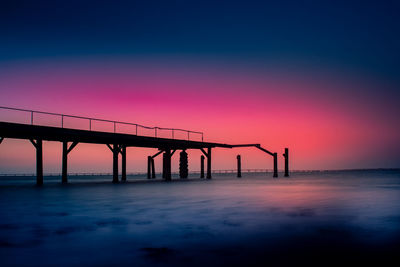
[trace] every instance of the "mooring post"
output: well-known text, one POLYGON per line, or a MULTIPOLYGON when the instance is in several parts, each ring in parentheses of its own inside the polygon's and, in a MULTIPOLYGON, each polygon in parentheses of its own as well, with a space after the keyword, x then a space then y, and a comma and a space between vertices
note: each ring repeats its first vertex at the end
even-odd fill
POLYGON ((147 179, 151 179, 151 171, 152 165, 151 167, 152 163, 152 157, 150 156, 148 156, 147 172, 147 179))
POLYGON ((63 146, 62 151, 62 183, 66 183, 68 182, 67 175, 67 168, 68 150, 68 142, 63 140, 62 145, 63 143, 62 148, 63 146))
POLYGON ((187 178, 188 176, 188 155, 184 149, 180 154, 179 172, 180 178, 187 178))
POLYGON ((211 171, 212 170, 211 165, 211 156, 212 158, 211 149, 212 151, 211 147, 208 148, 207 163, 207 179, 211 179, 212 178, 211 171))
POLYGON ((241 156, 239 155, 237 155, 237 176, 238 178, 242 177, 241 174, 241 156))
POLYGON ((121 165, 122 169, 121 181, 125 182, 126 180, 126 147, 124 144, 122 147, 122 161, 121 165))
POLYGON ((205 158, 204 155, 201 155, 201 165, 200 178, 204 178, 204 162, 205 158))
POLYGON ((273 177, 278 177, 278 168, 277 157, 277 153, 274 153, 273 157, 274 161, 274 170, 273 170, 274 172, 273 177))
POLYGON ((118 183, 119 182, 118 175, 118 160, 119 148, 118 144, 114 144, 113 147, 113 178, 112 182, 114 183, 118 183))
POLYGON ((171 151, 170 149, 166 149, 165 154, 165 172, 165 180, 167 181, 171 181, 171 151))
POLYGON ((155 162, 153 157, 151 157, 151 168, 152 178, 154 179, 156 178, 155 169, 155 162))
POLYGON ((289 152, 288 148, 285 148, 285 153, 283 154, 285 159, 285 172, 284 176, 287 177, 289 176, 289 152))

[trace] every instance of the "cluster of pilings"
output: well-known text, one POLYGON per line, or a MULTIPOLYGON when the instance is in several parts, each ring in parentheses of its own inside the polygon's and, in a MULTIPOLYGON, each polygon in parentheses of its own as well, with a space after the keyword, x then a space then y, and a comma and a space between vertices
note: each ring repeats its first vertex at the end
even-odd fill
MULTIPOLYGON (((289 177, 289 152, 288 148, 285 148, 285 153, 283 154, 285 167, 284 168, 284 175, 285 177, 289 177)), ((273 177, 278 177, 278 173, 277 158, 278 154, 276 153, 269 153, 273 155, 274 162, 273 177)), ((237 155, 237 177, 240 178, 242 177, 241 170, 241 155, 237 155)), ((260 149, 264 151, 261 147, 260 149)))
MULTIPOLYGON (((171 151, 171 149, 162 149, 152 156, 148 156, 147 179, 154 179, 156 178, 154 157, 155 158, 162 153, 162 178, 167 181, 171 181, 171 157, 175 154, 176 150, 171 151)), ((179 165, 179 176, 182 180, 188 178, 189 169, 188 168, 188 155, 185 148, 180 152, 179 165)), ((204 178, 204 162, 205 158, 204 155, 207 157, 207 179, 212 179, 211 172, 211 148, 208 148, 208 153, 203 149, 200 150, 205 154, 201 155, 200 160, 201 171, 200 172, 200 178, 204 178)))
MULTIPOLYGON (((163 162, 162 177, 167 181, 171 181, 171 158, 177 150, 166 149, 162 149, 152 156, 148 156, 147 179, 156 179, 154 158, 161 154, 163 158, 163 162)), ((127 146, 116 143, 114 144, 106 144, 112 153, 113 163, 113 172, 112 182, 117 183, 120 181, 118 167, 119 154, 121 154, 121 168, 122 166, 121 175, 121 181, 124 182, 127 180, 126 173, 126 156, 127 146)), ((43 139, 30 139, 36 150, 36 163, 37 185, 43 185, 43 139)), ((76 146, 79 142, 74 142, 62 141, 62 175, 61 180, 63 184, 68 183, 68 155, 76 146)), ((185 148, 180 153, 179 176, 183 179, 188 178, 188 155, 185 148)), ((211 179, 211 149, 210 147, 206 153, 204 149, 201 150, 207 158, 207 179, 211 179)), ((201 159, 201 167, 200 178, 204 178, 204 162, 205 158, 202 154, 201 159)), ((0 143, 4 139, 0 138, 0 143)))
MULTIPOLYGON (((171 159, 177 150, 169 148, 161 148, 158 152, 151 156, 148 156, 147 179, 156 179, 154 158, 162 154, 162 178, 167 181, 171 181, 171 159)), ((121 154, 121 165, 122 169, 121 174, 121 181, 124 182, 127 180, 126 169, 126 165, 127 145, 115 143, 113 144, 106 144, 111 151, 113 160, 113 172, 112 183, 119 183, 118 161, 119 159, 119 154, 121 154)), ((37 185, 43 185, 43 139, 29 139, 36 149, 36 161, 37 185)), ((68 154, 77 146, 78 142, 64 140, 62 143, 62 183, 67 183, 68 181, 67 171, 68 159, 68 154)), ((206 179, 212 179, 211 170, 211 162, 212 148, 207 146, 207 150, 200 148, 203 154, 200 158, 200 178, 205 178, 205 159, 207 159, 206 179)), ((181 152, 179 154, 179 176, 182 180, 188 178, 189 169, 188 166, 188 155, 185 148, 180 148, 181 152)), ((258 144, 250 144, 248 145, 233 145, 229 148, 238 147, 247 147, 251 146, 256 147, 273 157, 273 177, 278 177, 278 153, 273 153, 263 148, 258 144)), ((284 176, 289 176, 289 151, 286 147, 283 154, 284 160, 284 176)), ((241 170, 242 168, 241 160, 241 156, 237 154, 237 178, 242 176, 241 170)), ((0 138, 0 143, 2 142, 4 138, 0 138)))

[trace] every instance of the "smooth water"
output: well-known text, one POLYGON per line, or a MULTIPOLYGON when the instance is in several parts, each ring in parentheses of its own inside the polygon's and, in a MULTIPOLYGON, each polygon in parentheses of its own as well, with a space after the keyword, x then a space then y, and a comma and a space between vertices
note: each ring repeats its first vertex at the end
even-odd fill
POLYGON ((118 265, 123 266, 199 266, 234 265, 238 266, 261 265, 318 265, 355 263, 390 264, 397 265, 400 251, 400 170, 371 171, 293 173, 290 178, 273 179, 270 174, 244 174, 240 180, 232 175, 214 175, 212 180, 190 179, 186 181, 161 182, 133 182, 114 184, 103 182, 104 177, 83 179, 71 177, 69 185, 61 185, 58 178, 52 182, 45 179, 45 185, 40 188, 34 186, 34 179, 28 178, 13 185, 10 176, 0 181, 0 265, 51 266, 91 265, 98 266, 118 265))

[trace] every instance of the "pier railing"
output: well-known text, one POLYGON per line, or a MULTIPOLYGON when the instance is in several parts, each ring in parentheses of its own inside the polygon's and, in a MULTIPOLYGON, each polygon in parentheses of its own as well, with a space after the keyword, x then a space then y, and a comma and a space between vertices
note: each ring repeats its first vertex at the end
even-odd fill
MULTIPOLYGON (((87 130, 90 131, 95 131, 119 133, 134 134, 132 135, 166 138, 198 141, 201 136, 202 143, 204 140, 204 136, 203 132, 193 131, 184 129, 159 127, 156 126, 152 127, 134 123, 118 121, 103 119, 55 113, 9 107, 0 106, 0 110, 6 111, 21 112, 29 116, 23 123, 26 124, 42 126, 48 126, 35 119, 40 115, 45 115, 54 117, 58 119, 58 121, 53 127, 87 130), (69 125, 67 127, 65 123, 67 118, 82 120, 86 121, 86 126, 76 127, 69 125), (101 130, 94 124, 97 122, 106 124, 113 129, 111 130, 101 130), (129 131, 125 130, 125 132, 119 129, 125 127, 130 127, 129 131), (166 130, 167 134, 162 135, 166 130), (145 132, 148 134, 143 134, 145 132)), ((1 116, 0 121, 14 122, 16 121, 8 117, 5 121, 1 116)))

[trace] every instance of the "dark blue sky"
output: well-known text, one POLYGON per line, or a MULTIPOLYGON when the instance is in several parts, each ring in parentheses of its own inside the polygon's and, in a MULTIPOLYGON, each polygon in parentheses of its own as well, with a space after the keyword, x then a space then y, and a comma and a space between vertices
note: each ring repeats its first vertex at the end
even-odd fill
POLYGON ((398 1, 204 1, 22 1, 4 1, 0 10, 0 61, 8 61, 16 59, 103 55, 110 56, 143 56, 196 57, 261 62, 286 62, 324 66, 361 72, 397 83, 400 79, 400 15, 400 5, 398 1))

